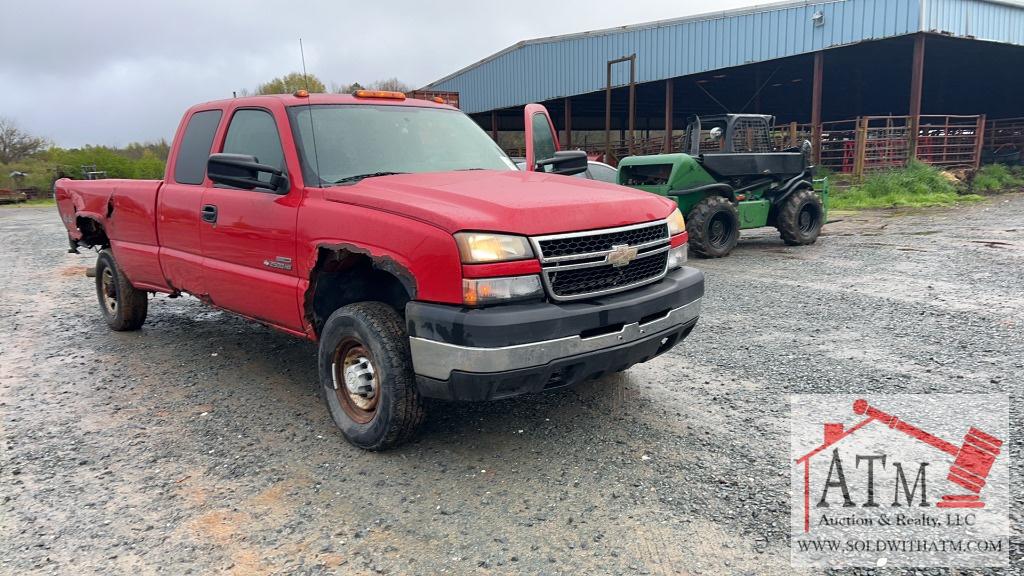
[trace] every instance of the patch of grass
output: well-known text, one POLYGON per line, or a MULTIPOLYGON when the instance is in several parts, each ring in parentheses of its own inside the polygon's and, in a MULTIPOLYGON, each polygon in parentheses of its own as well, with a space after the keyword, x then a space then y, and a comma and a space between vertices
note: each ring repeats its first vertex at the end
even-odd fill
POLYGON ((1024 188, 1024 167, 1010 167, 1000 164, 990 164, 982 167, 976 172, 971 183, 971 191, 990 193, 1015 190, 1024 188))
POLYGON ((961 194, 956 185, 936 168, 917 162, 912 162, 907 168, 873 173, 867 176, 862 183, 834 193, 831 199, 831 208, 839 210, 878 208, 911 207, 948 206, 960 202, 980 201, 982 197, 975 194, 961 194))

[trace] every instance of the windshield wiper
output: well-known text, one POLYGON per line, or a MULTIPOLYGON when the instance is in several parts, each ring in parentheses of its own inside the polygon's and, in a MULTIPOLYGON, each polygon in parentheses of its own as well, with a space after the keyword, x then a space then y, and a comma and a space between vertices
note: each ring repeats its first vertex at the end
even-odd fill
POLYGON ((366 178, 395 175, 404 174, 409 174, 406 172, 383 171, 350 176, 342 178, 333 182, 333 184, 338 184, 359 181, 366 178))

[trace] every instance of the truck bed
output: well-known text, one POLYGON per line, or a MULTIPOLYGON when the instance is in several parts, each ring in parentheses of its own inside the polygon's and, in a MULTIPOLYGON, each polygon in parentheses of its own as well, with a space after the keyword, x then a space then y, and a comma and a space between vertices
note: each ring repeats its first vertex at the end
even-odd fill
POLYGON ((117 253, 119 264, 126 275, 139 287, 165 288, 167 284, 160 268, 156 218, 156 201, 163 180, 146 180, 112 179, 89 181, 62 179, 55 183, 55 195, 60 215, 72 243, 80 242, 87 245, 102 245, 106 240, 117 253))

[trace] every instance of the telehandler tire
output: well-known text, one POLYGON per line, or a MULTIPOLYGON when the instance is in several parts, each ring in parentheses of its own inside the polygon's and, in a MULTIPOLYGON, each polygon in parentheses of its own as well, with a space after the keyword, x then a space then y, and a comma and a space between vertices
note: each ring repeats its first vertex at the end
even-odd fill
POLYGON ((813 244, 817 239, 823 226, 824 212, 821 200, 813 190, 805 188, 793 193, 785 200, 777 216, 776 225, 781 237, 786 244, 791 246, 813 244))
POLYGON ((719 196, 709 196, 701 201, 692 208, 685 218, 689 239, 690 251, 702 258, 718 258, 726 256, 731 252, 738 242, 740 226, 737 208, 729 199, 719 196))
POLYGON ((130 331, 139 329, 145 321, 148 310, 148 295, 146 291, 136 289, 121 271, 108 248, 99 252, 95 269, 95 276, 97 295, 102 315, 110 328, 115 331, 130 331))

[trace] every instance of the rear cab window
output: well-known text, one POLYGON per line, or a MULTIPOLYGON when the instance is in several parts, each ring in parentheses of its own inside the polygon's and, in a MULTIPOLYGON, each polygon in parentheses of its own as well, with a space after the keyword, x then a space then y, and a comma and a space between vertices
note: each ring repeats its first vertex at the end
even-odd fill
POLYGON ((210 154, 214 138, 222 116, 222 110, 208 110, 194 113, 189 120, 180 143, 175 163, 174 182, 181 184, 201 185, 205 179, 207 162, 210 154))

